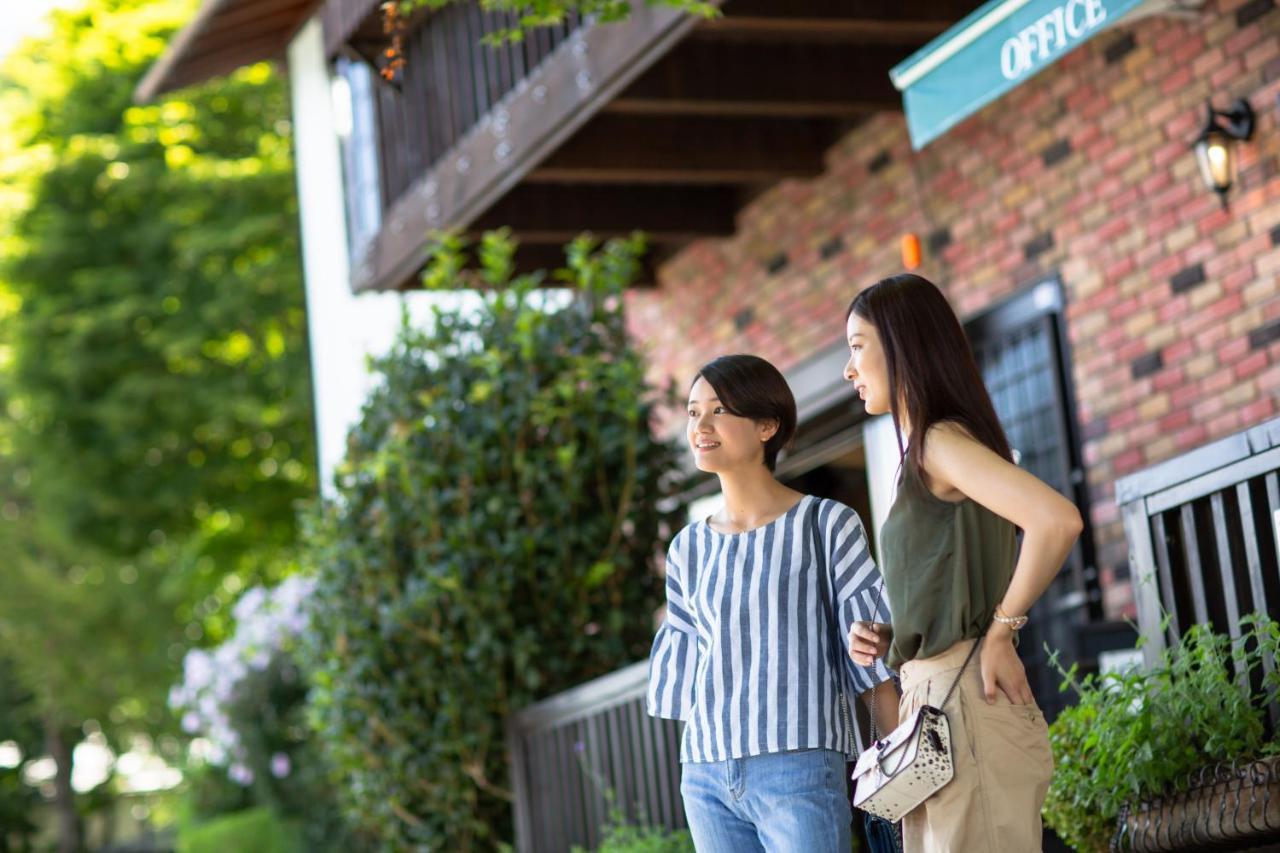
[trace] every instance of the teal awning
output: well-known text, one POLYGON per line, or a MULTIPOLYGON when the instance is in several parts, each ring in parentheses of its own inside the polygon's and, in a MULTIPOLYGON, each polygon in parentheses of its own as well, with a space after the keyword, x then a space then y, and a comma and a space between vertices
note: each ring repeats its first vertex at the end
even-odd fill
POLYGON ((890 71, 893 84, 904 93, 904 107, 913 148, 919 149, 980 108, 1031 77, 1080 44, 1143 4, 1146 0, 991 0, 890 71))

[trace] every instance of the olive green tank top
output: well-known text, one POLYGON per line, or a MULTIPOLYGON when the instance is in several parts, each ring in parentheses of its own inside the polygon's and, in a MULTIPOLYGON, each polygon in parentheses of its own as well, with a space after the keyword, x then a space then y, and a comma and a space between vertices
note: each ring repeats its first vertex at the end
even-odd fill
POLYGON ((887 664, 896 671, 903 662, 936 656, 963 639, 977 639, 985 633, 995 609, 1007 590, 1014 568, 1017 547, 1015 525, 970 499, 954 502, 941 499, 932 494, 909 463, 904 463, 896 496, 881 530, 881 554, 885 591, 892 614, 893 636, 887 664))

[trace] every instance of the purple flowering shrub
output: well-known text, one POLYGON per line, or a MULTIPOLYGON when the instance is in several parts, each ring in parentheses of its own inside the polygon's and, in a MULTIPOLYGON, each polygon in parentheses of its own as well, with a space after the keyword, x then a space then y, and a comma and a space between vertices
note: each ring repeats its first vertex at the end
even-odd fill
POLYGON ((170 705, 181 717, 183 730, 193 737, 189 759, 198 770, 195 792, 197 818, 254 806, 266 806, 296 827, 306 850, 350 850, 359 847, 344 829, 332 796, 333 786, 306 719, 308 685, 295 657, 297 643, 310 623, 304 604, 314 588, 314 580, 296 574, 272 589, 257 587, 247 590, 235 606, 236 631, 222 644, 212 649, 193 649, 185 656, 183 680, 170 691, 170 705))

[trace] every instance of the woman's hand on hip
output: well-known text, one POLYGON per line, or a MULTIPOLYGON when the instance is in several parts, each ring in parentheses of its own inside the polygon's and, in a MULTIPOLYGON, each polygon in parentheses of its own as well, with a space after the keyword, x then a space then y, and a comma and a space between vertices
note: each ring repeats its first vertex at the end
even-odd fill
POLYGON ((1001 692, 1014 705, 1034 704, 1034 698, 1027 679, 1024 665, 1018 656, 1012 640, 1013 632, 997 622, 988 632, 983 642, 979 657, 985 698, 988 704, 993 704, 1001 692))
POLYGON ((891 626, 887 624, 862 621, 852 623, 848 639, 848 652, 852 660, 860 666, 872 666, 877 659, 885 656, 888 652, 892 633, 891 626))

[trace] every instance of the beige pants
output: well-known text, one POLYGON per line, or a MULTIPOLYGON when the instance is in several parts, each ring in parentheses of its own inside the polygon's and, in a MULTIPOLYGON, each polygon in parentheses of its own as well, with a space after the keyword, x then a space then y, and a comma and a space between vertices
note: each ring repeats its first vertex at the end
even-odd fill
MULTIPOLYGON (((1041 850, 1042 825, 1040 813, 1053 772, 1053 761, 1045 721, 1038 707, 1012 705, 1001 693, 994 705, 988 705, 983 692, 978 651, 944 709, 949 722, 955 771, 951 781, 903 819, 904 853, 1030 853, 1041 850)), ((904 720, 924 703, 939 707, 975 641, 962 641, 936 657, 906 662, 900 670, 903 692, 900 705, 900 719, 904 720)))

